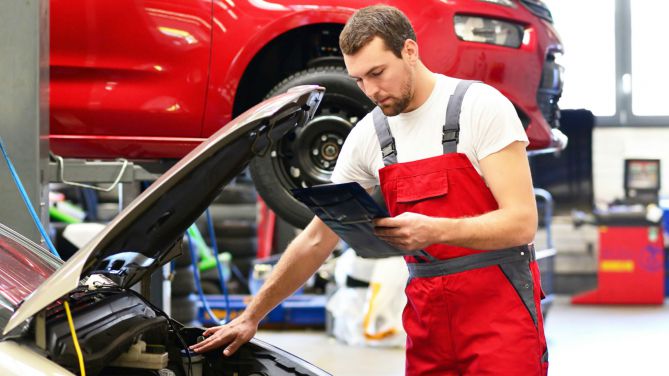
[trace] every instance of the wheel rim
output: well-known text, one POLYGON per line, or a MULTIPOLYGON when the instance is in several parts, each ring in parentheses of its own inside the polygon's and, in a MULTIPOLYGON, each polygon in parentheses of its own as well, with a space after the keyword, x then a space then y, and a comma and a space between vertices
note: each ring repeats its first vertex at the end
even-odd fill
POLYGON ((335 164, 340 152, 345 139, 353 125, 348 121, 335 115, 328 115, 319 117, 307 123, 296 139, 295 149, 297 152, 297 165, 291 168, 298 169, 304 181, 323 184, 329 182, 335 164))
POLYGON ((285 136, 271 153, 273 164, 283 185, 290 188, 311 186, 330 182, 331 175, 346 137, 355 124, 366 112, 365 108, 344 95, 330 94, 325 97, 319 112, 309 123, 285 136))

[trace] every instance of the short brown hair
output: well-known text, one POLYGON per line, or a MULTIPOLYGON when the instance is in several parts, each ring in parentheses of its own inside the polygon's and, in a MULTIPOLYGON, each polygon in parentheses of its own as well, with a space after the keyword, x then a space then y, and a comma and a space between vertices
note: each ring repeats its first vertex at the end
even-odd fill
POLYGON ((375 37, 379 37, 384 41, 387 48, 399 58, 401 58, 401 52, 407 39, 416 40, 415 32, 407 17, 397 8, 385 5, 375 5, 360 9, 352 15, 341 32, 339 39, 340 48, 345 55, 353 55, 372 40, 375 37))

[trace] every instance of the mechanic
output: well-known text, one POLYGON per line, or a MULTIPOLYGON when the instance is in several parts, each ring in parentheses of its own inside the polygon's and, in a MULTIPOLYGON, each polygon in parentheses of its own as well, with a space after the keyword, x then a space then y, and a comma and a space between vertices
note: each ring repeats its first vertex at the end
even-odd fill
MULTIPOLYGON (((332 177, 334 183, 356 181, 369 190, 379 183, 392 217, 376 220, 375 233, 390 244, 407 251, 424 249, 430 257, 405 256, 411 277, 406 289, 408 301, 402 316, 406 334, 406 375, 546 375, 548 364, 540 303, 541 287, 532 244, 537 225, 537 213, 526 150, 528 139, 511 102, 493 88, 482 83, 460 80, 430 72, 421 61, 414 31, 405 15, 393 7, 379 5, 360 9, 349 19, 340 36, 340 45, 348 73, 378 106, 354 127, 344 144, 332 177)), ((228 324, 208 329, 205 333, 206 339, 191 348, 203 352, 225 345, 224 355, 230 355, 255 335, 260 320, 308 279, 331 253, 339 238, 316 216, 306 228, 289 246, 266 283, 241 316, 228 324)))

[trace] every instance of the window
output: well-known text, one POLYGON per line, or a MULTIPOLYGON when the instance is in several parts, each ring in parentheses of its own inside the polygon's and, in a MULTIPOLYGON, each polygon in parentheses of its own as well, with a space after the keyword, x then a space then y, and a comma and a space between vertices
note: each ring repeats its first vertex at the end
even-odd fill
POLYGON ((545 2, 549 7, 553 15, 555 28, 561 36, 565 52, 558 62, 565 67, 563 95, 559 102, 560 107, 564 109, 587 109, 591 111, 597 116, 612 116, 616 114, 615 37, 615 0, 546 0, 545 2))
POLYGON ((667 61, 669 61, 669 51, 666 47, 664 37, 666 18, 669 11, 669 4, 664 0, 646 0, 642 1, 630 1, 632 34, 631 32, 632 58, 631 76, 632 86, 632 113, 641 116, 669 116, 669 100, 667 94, 667 88, 669 88, 669 74, 667 70, 667 61))

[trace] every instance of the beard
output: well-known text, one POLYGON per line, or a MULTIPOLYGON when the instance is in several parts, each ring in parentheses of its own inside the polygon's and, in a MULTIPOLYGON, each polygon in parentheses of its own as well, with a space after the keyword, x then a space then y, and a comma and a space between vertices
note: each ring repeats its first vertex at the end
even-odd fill
POLYGON ((407 80, 402 84, 399 98, 391 97, 388 104, 382 104, 377 101, 377 105, 381 108, 382 112, 387 116, 395 116, 405 111, 412 99, 414 95, 413 90, 413 77, 410 75, 408 75, 407 80))

